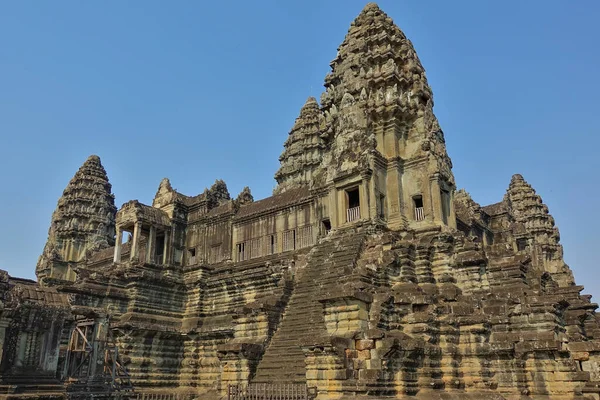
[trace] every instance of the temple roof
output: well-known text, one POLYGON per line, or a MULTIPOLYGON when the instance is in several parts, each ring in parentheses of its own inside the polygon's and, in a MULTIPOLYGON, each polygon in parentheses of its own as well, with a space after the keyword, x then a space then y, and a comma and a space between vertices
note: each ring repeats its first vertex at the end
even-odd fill
POLYGON ((124 204, 119 211, 117 215, 117 224, 121 226, 138 221, 144 222, 151 225, 166 227, 170 227, 171 223, 169 217, 166 212, 158 208, 145 205, 136 200, 132 200, 124 204))
POLYGON ((241 206, 235 218, 242 218, 247 217, 264 212, 274 210, 278 208, 287 206, 304 200, 310 198, 310 192, 308 188, 304 186, 295 188, 286 191, 280 194, 277 194, 270 197, 241 206))

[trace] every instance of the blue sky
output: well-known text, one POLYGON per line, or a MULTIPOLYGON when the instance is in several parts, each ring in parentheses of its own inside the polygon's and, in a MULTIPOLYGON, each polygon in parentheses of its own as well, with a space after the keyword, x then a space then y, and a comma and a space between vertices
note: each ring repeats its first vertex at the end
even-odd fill
MULTIPOLYGON (((45 242, 52 212, 69 179, 90 154, 99 154, 108 172, 118 206, 133 198, 150 204, 161 178, 168 177, 179 192, 195 195, 221 177, 235 196, 247 184, 258 199, 270 195, 284 140, 307 96, 321 94, 323 79, 350 24, 366 3, 362 1, 174 1, 122 1, 0 2, 0 221, 0 268, 16 276, 33 278, 36 261, 45 242)), ((414 43, 434 92, 435 111, 444 130, 458 186, 465 187, 482 206, 501 200, 513 173, 521 173, 541 195, 560 228, 565 257, 588 294, 600 295, 597 248, 600 241, 600 214, 597 209, 600 135, 597 121, 600 87, 597 19, 600 15, 599 1, 405 1, 391 0, 378 3, 414 43)))

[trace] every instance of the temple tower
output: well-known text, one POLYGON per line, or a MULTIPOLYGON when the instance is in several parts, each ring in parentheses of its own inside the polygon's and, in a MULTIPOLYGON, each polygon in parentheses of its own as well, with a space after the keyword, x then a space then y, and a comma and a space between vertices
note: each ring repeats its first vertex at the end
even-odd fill
POLYGON ((446 152, 444 135, 433 112, 433 96, 423 68, 411 43, 404 34, 376 4, 370 2, 352 24, 331 65, 331 72, 325 77, 325 91, 321 96, 320 111, 311 99, 303 108, 296 124, 310 129, 293 129, 281 159, 281 167, 276 176, 279 185, 276 192, 311 181, 311 187, 328 192, 328 198, 325 202, 333 227, 365 220, 379 221, 394 229, 444 227, 455 228, 453 201, 455 186, 451 162, 446 152), (295 145, 305 136, 309 136, 313 147, 295 145), (303 123, 310 114, 310 124, 303 123), (321 156, 320 166, 315 165, 321 156))
POLYGON ((276 194, 285 192, 287 188, 300 186, 320 181, 319 173, 323 154, 324 145, 321 135, 325 125, 324 117, 315 98, 310 96, 302 108, 284 145, 285 149, 279 158, 281 165, 275 176, 278 185, 274 192, 276 194))
POLYGON ((529 183, 527 183, 521 175, 517 174, 512 177, 505 199, 512 219, 516 251, 525 251, 531 254, 533 267, 541 274, 547 271, 560 286, 569 286, 575 284, 571 269, 564 263, 562 246, 559 242, 560 235, 553 218, 550 214, 547 206, 529 183))
POLYGON ((116 208, 114 204, 114 196, 111 192, 111 184, 98 156, 92 155, 82 165, 68 184, 58 202, 57 207, 53 214, 46 244, 37 264, 36 274, 42 285, 54 280, 63 281, 74 281, 76 277, 74 269, 77 263, 85 261, 86 253, 114 245, 116 208))

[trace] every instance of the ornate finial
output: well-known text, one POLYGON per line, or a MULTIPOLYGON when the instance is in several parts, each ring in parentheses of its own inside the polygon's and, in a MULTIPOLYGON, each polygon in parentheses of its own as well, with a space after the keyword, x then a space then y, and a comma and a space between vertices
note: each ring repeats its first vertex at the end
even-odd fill
POLYGON ((227 200, 231 199, 226 183, 222 180, 218 178, 208 191, 207 194, 207 198, 209 202, 210 207, 218 206, 223 200, 227 200))
POLYGON ((173 189, 172 187, 169 179, 165 177, 165 178, 162 179, 159 185, 159 192, 164 191, 173 191, 173 189))
POLYGON ((366 4, 363 10, 363 12, 370 11, 381 11, 377 3, 373 2, 370 2, 366 4))
POLYGON ((521 174, 514 174, 511 179, 511 184, 513 183, 522 182, 526 182, 521 174))
POLYGON ((238 205, 242 205, 253 202, 254 200, 253 196, 249 187, 247 186, 243 188, 243 189, 239 194, 236 199, 236 201, 238 205))

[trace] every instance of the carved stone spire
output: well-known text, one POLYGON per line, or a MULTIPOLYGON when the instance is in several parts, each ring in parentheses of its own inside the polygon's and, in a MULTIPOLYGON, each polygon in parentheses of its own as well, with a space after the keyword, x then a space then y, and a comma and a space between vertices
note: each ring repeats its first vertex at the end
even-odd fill
POLYGON ((280 169, 275 175, 278 185, 274 192, 276 194, 281 193, 292 187, 296 187, 309 184, 312 180, 316 178, 317 172, 322 160, 322 155, 324 146, 323 141, 320 136, 324 127, 324 117, 315 98, 310 96, 302 108, 298 117, 284 145, 285 148, 279 159, 281 163, 280 169))
MULTIPOLYGON (((426 78, 424 69, 410 41, 386 14, 375 3, 369 3, 354 21, 338 50, 337 56, 331 63, 331 71, 325 79, 325 91, 321 97, 321 105, 327 121, 328 146, 332 148, 326 161, 329 178, 354 169, 363 170, 372 164, 370 155, 377 148, 381 154, 393 156, 385 141, 376 136, 379 130, 392 129, 396 140, 415 141, 421 142, 416 146, 404 146, 402 159, 434 155, 437 172, 442 169, 446 181, 453 183, 450 160, 446 153, 443 135, 433 111, 433 95, 426 78)), ((383 136, 392 134, 384 132, 383 136)))
POLYGON ((254 202, 254 199, 250 189, 247 185, 238 195, 236 199, 236 203, 240 206, 246 204, 254 202))
POLYGON ((111 192, 111 184, 98 156, 92 154, 79 169, 69 183, 58 201, 57 207, 53 214, 46 244, 43 252, 38 261, 36 272, 38 279, 43 283, 53 279, 60 280, 75 280, 75 275, 70 264, 84 261, 88 252, 114 245, 116 208, 114 202, 114 196, 111 192))
POLYGON ((223 201, 230 200, 231 197, 226 184, 222 179, 216 179, 215 182, 207 192, 207 199, 209 204, 209 208, 211 208, 220 205, 223 201))
POLYGON ((515 174, 512 178, 505 198, 510 214, 514 220, 517 244, 520 249, 529 245, 534 265, 540 272, 549 272, 555 281, 561 286, 573 285, 574 279, 571 270, 563 261, 563 249, 559 242, 560 238, 559 230, 555 225, 554 219, 550 214, 548 208, 530 184, 526 182, 521 175, 515 174))

